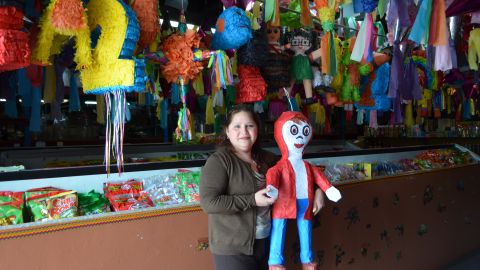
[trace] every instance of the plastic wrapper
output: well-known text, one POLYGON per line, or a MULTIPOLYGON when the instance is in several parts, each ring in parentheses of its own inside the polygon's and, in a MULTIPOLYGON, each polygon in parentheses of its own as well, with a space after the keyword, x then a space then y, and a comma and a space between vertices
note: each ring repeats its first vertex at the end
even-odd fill
POLYGON ((45 188, 32 189, 25 192, 25 196, 26 206, 31 217, 32 221, 41 221, 75 217, 78 215, 78 200, 76 192, 71 190, 66 190, 50 187, 43 187, 45 188))
POLYGON ((382 162, 374 163, 372 167, 372 175, 375 176, 391 176, 396 175, 403 172, 402 168, 398 163, 389 161, 384 161, 382 162))
POLYGON ((93 190, 87 193, 78 193, 79 213, 81 215, 90 215, 99 214, 103 213, 110 212, 110 205, 107 198, 103 194, 95 192, 93 190))
POLYGON ((105 196, 108 200, 114 211, 121 211, 137 209, 146 208, 154 206, 152 201, 149 196, 147 192, 144 191, 142 181, 132 180, 117 182, 110 182, 104 183, 104 190, 105 196))
POLYGON ((23 202, 24 204, 23 196, 23 192, 0 191, 0 226, 3 226, 23 223, 23 202))
POLYGON ((140 181, 135 180, 131 179, 131 180, 119 182, 108 182, 104 183, 103 189, 106 196, 110 195, 131 194, 137 194, 143 191, 143 183, 140 181))
POLYGON ((329 165, 325 167, 324 173, 328 179, 332 182, 346 181, 359 180, 363 180, 367 178, 367 176, 359 164, 332 164, 334 165, 329 165))
POLYGON ((148 194, 153 202, 154 206, 161 206, 178 204, 184 202, 184 198, 179 189, 177 184, 175 183, 176 179, 175 175, 156 175, 142 180, 145 186, 145 190, 148 194))
POLYGON ((113 195, 109 195, 107 196, 111 205, 115 212, 129 210, 140 209, 144 208, 153 207, 153 203, 149 196, 147 192, 143 191, 139 191, 141 192, 135 194, 129 193, 113 195))
POLYGON ((180 189, 185 199, 185 202, 200 202, 199 187, 200 171, 188 171, 180 170, 176 175, 176 180, 180 187, 180 189))

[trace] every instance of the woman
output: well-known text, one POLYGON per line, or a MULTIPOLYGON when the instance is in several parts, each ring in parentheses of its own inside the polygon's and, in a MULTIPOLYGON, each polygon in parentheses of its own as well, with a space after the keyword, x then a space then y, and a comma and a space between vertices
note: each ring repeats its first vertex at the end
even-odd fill
MULTIPOLYGON (((225 139, 215 153, 210 156, 202 170, 200 182, 200 203, 204 211, 209 214, 209 246, 213 254, 216 270, 241 270, 268 269, 268 242, 270 234, 271 225, 270 206, 276 201, 267 196, 267 188, 265 188, 265 173, 279 159, 272 154, 261 149, 257 140, 260 125, 258 117, 247 105, 239 105, 232 108, 227 118, 225 126, 225 139)), ((323 192, 316 190, 314 211, 315 215, 323 206, 323 192)))

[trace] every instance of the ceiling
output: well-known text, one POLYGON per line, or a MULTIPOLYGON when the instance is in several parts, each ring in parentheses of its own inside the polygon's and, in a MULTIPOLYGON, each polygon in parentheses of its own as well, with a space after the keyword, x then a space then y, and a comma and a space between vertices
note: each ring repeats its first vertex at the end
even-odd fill
POLYGON ((210 29, 211 27, 215 27, 216 20, 218 16, 219 16, 223 9, 223 3, 219 0, 159 0, 160 8, 162 15, 162 19, 169 19, 175 21, 179 21, 180 10, 182 5, 182 1, 184 2, 183 5, 187 7, 185 14, 187 22, 196 25, 202 25, 206 27, 206 29, 210 29))

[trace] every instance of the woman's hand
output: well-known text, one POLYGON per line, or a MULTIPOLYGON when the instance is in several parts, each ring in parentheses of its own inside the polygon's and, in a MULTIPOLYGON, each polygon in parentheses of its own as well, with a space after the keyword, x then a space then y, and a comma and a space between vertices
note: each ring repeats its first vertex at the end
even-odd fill
POLYGON ((275 202, 276 198, 271 198, 267 196, 268 188, 267 188, 259 190, 255 194, 255 201, 257 206, 269 206, 273 204, 275 202))
POLYGON ((317 188, 315 192, 313 208, 313 215, 317 215, 324 206, 325 205, 324 201, 324 197, 325 197, 324 193, 321 189, 317 188))

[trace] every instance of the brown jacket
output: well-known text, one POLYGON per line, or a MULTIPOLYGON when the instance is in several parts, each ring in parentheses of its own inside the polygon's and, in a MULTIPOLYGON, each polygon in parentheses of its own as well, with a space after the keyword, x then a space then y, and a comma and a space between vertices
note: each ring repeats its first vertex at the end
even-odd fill
MULTIPOLYGON (((248 163, 242 160, 229 150, 225 148, 220 148, 207 159, 206 163, 202 169, 200 181, 200 204, 204 211, 208 213, 209 227, 209 242, 212 253, 220 255, 237 255, 241 254, 252 255, 255 236, 256 212, 256 205, 254 195, 256 191, 256 180, 248 163)), ((263 150, 257 158, 260 172, 265 174, 269 167, 275 164, 278 159, 271 153, 263 150)))

